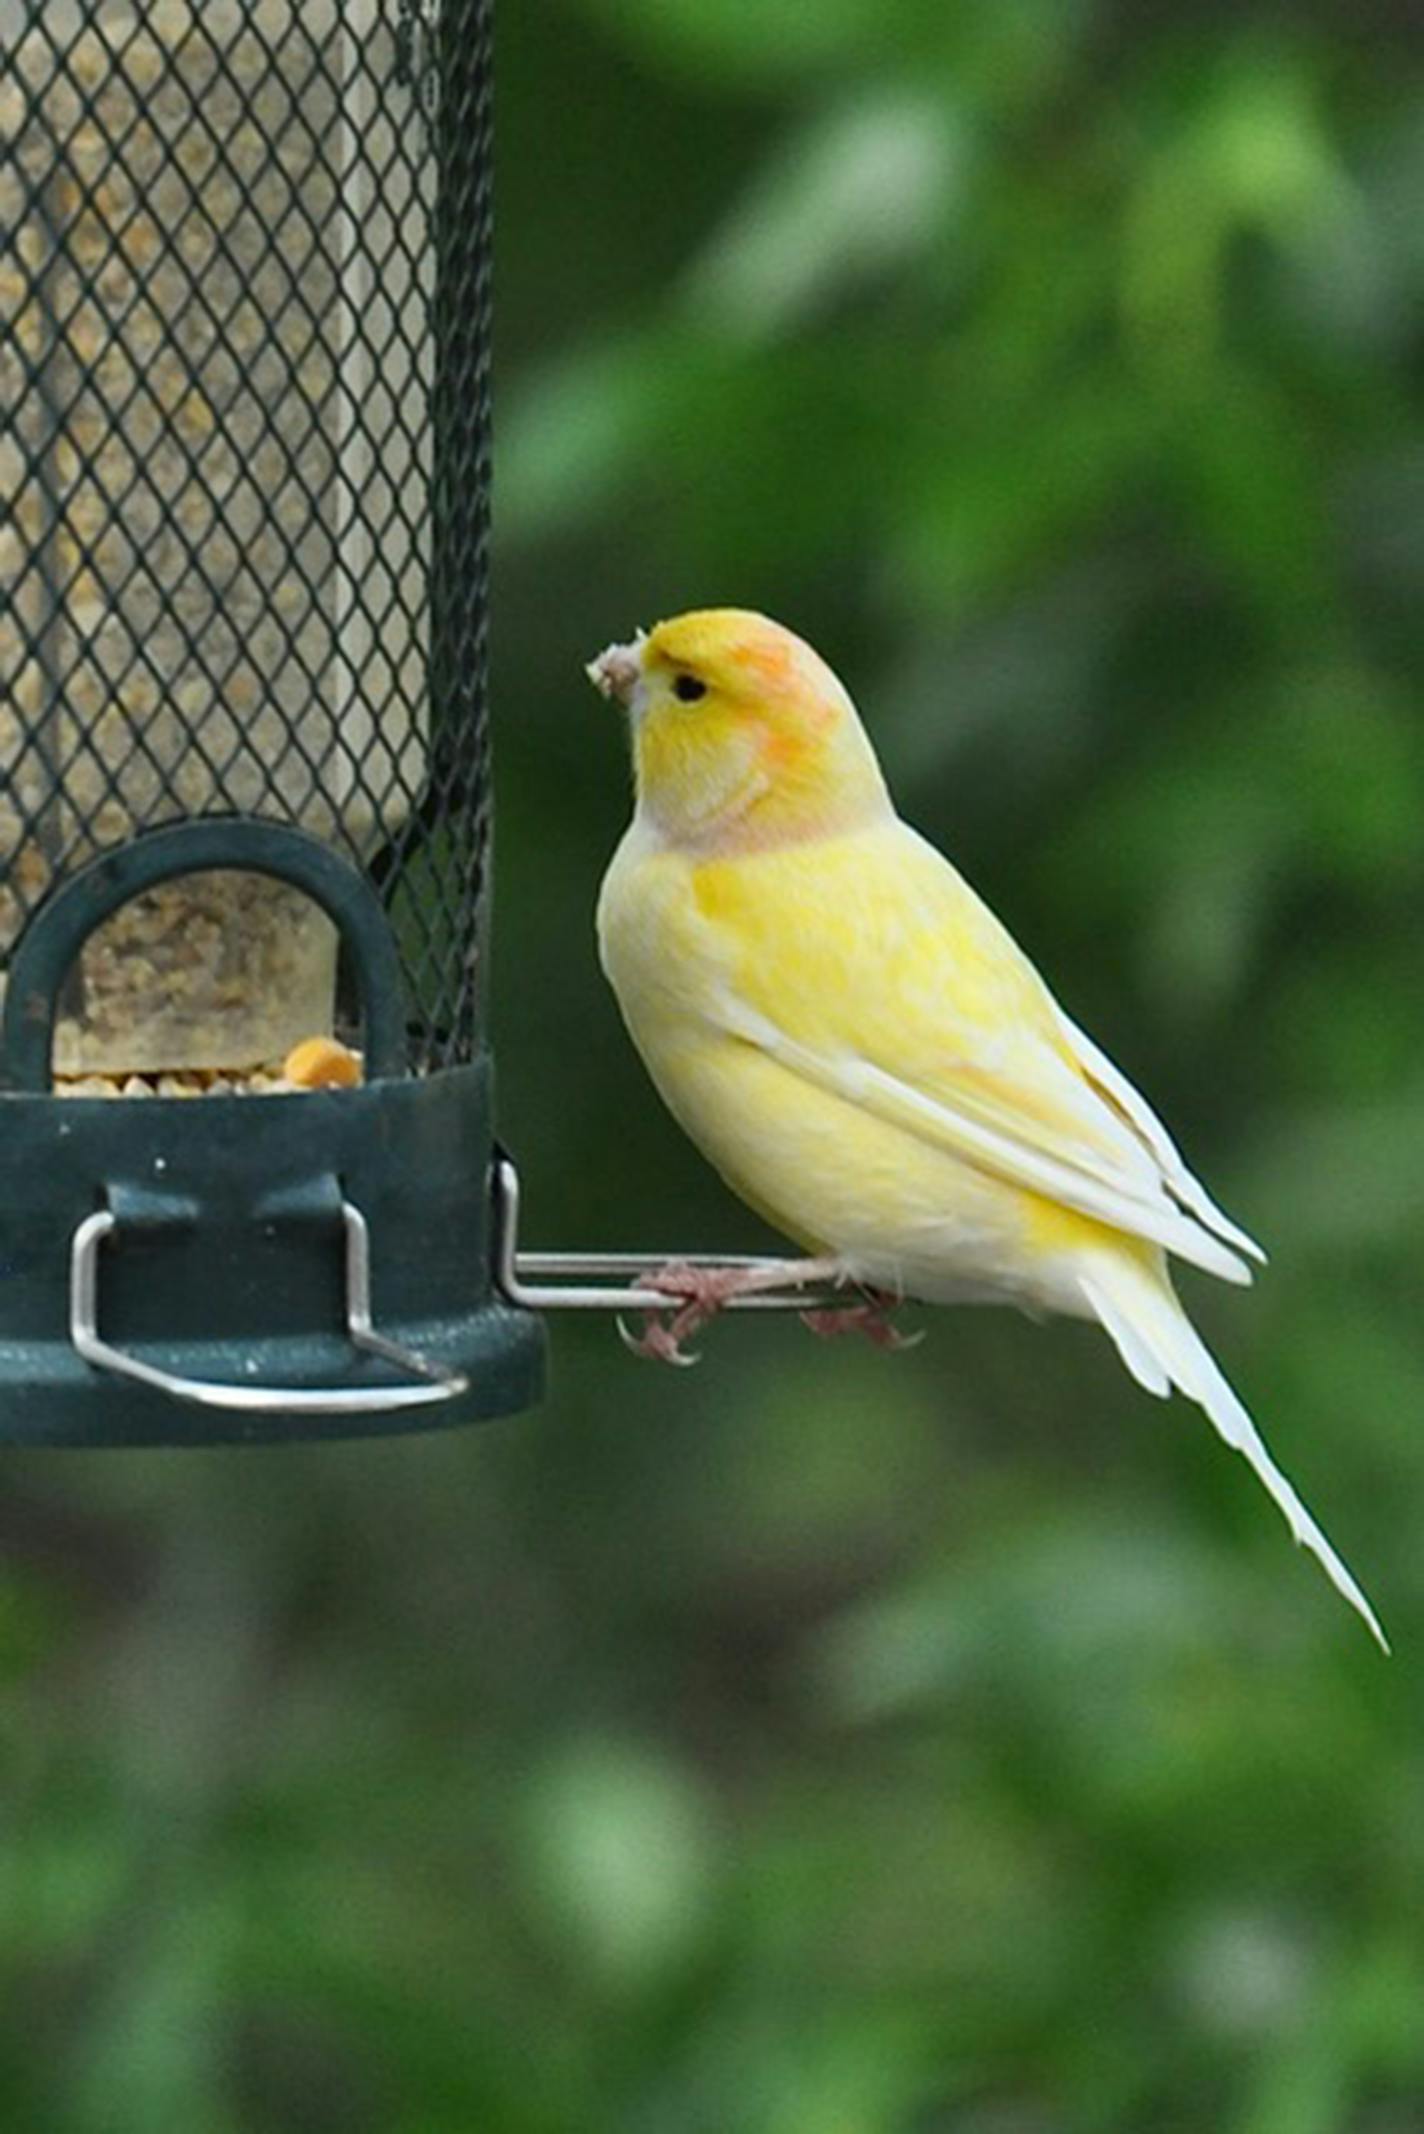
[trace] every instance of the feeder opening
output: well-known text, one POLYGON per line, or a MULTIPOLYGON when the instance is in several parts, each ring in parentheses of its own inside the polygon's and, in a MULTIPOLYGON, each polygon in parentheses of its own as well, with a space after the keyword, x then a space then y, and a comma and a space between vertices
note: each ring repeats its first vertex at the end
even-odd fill
MULTIPOLYGON (((188 875, 138 894, 92 932, 60 993, 53 1058, 58 1087, 61 1081, 125 1083, 131 1076, 159 1077, 155 1094, 176 1094, 204 1086, 198 1077, 213 1076, 217 1086, 241 1086, 241 1077, 265 1087, 279 1077, 285 1056, 304 1039, 337 1034, 337 932, 330 919, 302 892, 268 876, 222 868, 188 875)), ((359 1044, 359 1021, 348 1008, 338 1034, 359 1044)))

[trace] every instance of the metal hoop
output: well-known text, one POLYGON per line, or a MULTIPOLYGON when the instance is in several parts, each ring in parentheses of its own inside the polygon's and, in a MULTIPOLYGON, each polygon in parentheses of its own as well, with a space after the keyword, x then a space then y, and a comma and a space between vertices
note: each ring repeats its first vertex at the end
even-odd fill
POLYGON ((300 1388, 231 1384, 191 1378, 140 1359, 104 1340, 98 1331, 98 1276, 101 1244, 118 1233, 119 1221, 111 1209, 99 1209, 78 1224, 70 1242, 70 1335, 75 1350, 86 1363, 155 1388, 177 1399, 203 1408, 252 1413, 291 1410, 320 1415, 371 1415, 446 1401, 467 1391, 467 1376, 446 1370, 375 1330, 371 1319, 369 1230, 364 1215, 350 1200, 341 1200, 345 1247, 345 1332, 354 1347, 377 1356, 421 1380, 420 1384, 358 1388, 300 1388))

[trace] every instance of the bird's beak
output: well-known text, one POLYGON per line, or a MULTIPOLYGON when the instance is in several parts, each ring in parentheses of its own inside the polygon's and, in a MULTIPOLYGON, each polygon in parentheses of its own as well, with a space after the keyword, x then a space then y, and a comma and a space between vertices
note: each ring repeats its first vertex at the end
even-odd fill
POLYGON ((616 701, 625 708, 629 707, 634 690, 643 673, 643 647, 646 641, 644 633, 640 629, 630 643, 612 644, 586 666, 585 672, 604 698, 616 701))

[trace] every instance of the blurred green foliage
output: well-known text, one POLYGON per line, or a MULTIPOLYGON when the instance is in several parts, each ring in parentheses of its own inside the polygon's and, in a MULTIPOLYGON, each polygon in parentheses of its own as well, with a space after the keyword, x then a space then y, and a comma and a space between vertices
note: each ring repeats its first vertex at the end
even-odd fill
POLYGON ((1399 1652, 1386 1667, 1194 1410, 1146 1403, 1090 1330, 942 1312, 914 1357, 824 1350, 786 1323, 718 1327, 689 1379, 635 1365, 603 1322, 554 1327, 555 1384, 543 1412, 462 1437, 280 1453, 5 1458, 0 1644, 5 1771, 0 2124, 23 2134, 1181 2134, 1411 2134, 1424 2123, 1424 1378, 1424 1084, 1419 959, 1424 880, 1424 433, 1416 370, 1424 343, 1424 76, 1411 9, 1051 0, 510 0, 501 20, 497 677, 501 873, 495 990, 504 1129, 525 1171, 530 1235, 551 1243, 753 1245, 761 1236, 659 1114, 594 968, 590 907, 626 807, 620 737, 578 672, 606 639, 691 604, 760 605, 816 641, 864 704, 905 811, 961 861, 1081 1017, 1153 1095, 1214 1187, 1275 1253, 1253 1297, 1190 1288, 1193 1305, 1287 1466, 1377 1600, 1399 1652))

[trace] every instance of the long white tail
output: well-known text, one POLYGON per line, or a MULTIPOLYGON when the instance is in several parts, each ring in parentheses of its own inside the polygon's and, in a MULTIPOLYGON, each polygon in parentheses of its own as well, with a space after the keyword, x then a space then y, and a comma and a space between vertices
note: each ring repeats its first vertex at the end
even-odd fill
POLYGON ((1113 1340, 1129 1372, 1149 1391, 1164 1398, 1174 1385, 1201 1406, 1224 1441, 1246 1458, 1288 1523, 1295 1540, 1314 1554, 1338 1592, 1358 1612, 1385 1653, 1390 1649, 1382 1628, 1364 1593, 1270 1455, 1248 1412, 1237 1398, 1177 1299, 1164 1265, 1157 1268, 1135 1258, 1103 1252, 1079 1274, 1082 1294, 1113 1340))

